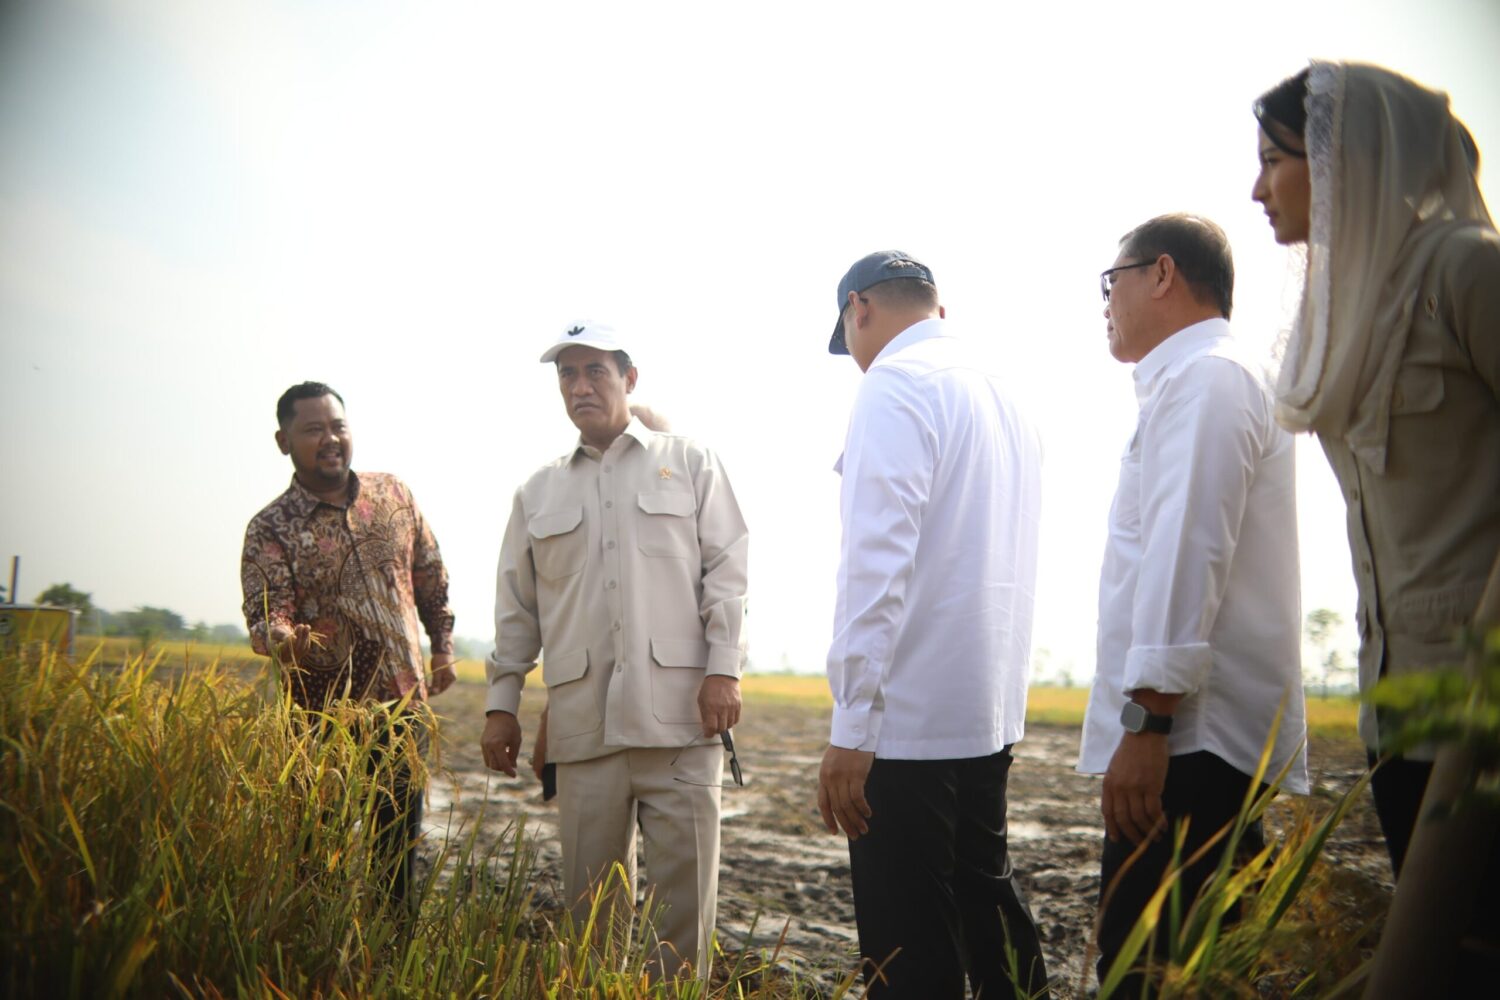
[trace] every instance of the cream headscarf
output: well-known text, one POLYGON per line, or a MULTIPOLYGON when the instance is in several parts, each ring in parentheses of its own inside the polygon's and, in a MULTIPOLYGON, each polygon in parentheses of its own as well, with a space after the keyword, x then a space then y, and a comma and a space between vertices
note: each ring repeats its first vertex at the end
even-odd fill
POLYGON ((1308 79, 1306 143, 1311 185, 1310 231, 1305 290, 1285 351, 1277 385, 1277 419, 1290 431, 1313 431, 1343 440, 1376 473, 1384 472, 1391 400, 1421 281, 1438 245, 1456 229, 1478 224, 1494 228, 1464 150, 1464 128, 1450 113, 1446 94, 1430 91, 1388 70, 1368 65, 1312 62, 1308 79))

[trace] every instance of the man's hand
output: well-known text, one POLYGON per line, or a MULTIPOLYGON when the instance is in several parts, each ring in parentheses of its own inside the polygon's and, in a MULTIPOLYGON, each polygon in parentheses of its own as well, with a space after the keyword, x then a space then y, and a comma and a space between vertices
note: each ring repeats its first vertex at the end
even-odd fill
POLYGON ((274 625, 270 631, 271 643, 277 659, 284 664, 300 664, 318 637, 314 634, 309 624, 298 624, 293 628, 289 628, 284 625, 274 625))
POLYGON ((434 653, 431 658, 431 678, 428 684, 429 695, 434 696, 441 694, 450 687, 456 680, 456 672, 454 666, 454 656, 450 653, 434 653))
POLYGON ((547 730, 548 718, 548 709, 544 708, 540 718, 540 722, 536 734, 531 766, 536 777, 541 780, 546 763, 547 730))
POLYGON ((1105 774, 1101 802, 1101 808, 1109 840, 1118 841, 1122 835, 1132 843, 1139 843, 1150 837, 1159 836, 1164 822, 1162 797, 1169 761, 1168 738, 1163 734, 1124 732, 1105 774))
POLYGON ((712 737, 737 725, 741 714, 741 697, 738 679, 727 675, 706 675, 702 683, 697 697, 703 736, 712 737))
POLYGON ((502 711, 489 711, 487 715, 484 731, 481 738, 482 753, 486 766, 493 770, 501 771, 511 777, 517 776, 516 763, 522 741, 522 730, 517 718, 513 713, 502 711))
POLYGON ((874 752, 847 749, 830 745, 826 751, 820 769, 818 791, 818 804, 825 826, 830 833, 836 833, 841 826, 849 840, 854 840, 868 831, 868 820, 873 813, 865 798, 865 784, 875 758, 874 752))

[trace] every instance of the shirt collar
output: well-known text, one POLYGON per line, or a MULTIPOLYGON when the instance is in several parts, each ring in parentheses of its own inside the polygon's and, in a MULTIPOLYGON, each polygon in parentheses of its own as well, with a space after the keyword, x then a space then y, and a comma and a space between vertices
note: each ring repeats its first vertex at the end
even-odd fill
MULTIPOLYGON (((309 516, 321 504, 325 503, 305 488, 294 474, 289 487, 284 496, 286 501, 296 515, 304 517, 309 516)), ((360 492, 360 482, 356 472, 349 470, 350 484, 348 499, 348 506, 352 506, 360 492)))
MULTIPOLYGON (((644 448, 649 447, 657 433, 648 428, 633 415, 626 427, 606 451, 613 450, 617 447, 625 447, 619 443, 622 438, 628 437, 632 438, 644 448)), ((581 454, 592 459, 597 460, 602 457, 603 453, 591 446, 584 443, 580 435, 574 450, 570 456, 570 460, 581 454)))
POLYGON ((920 341, 942 336, 949 336, 944 329, 944 319, 935 317, 920 321, 908 327, 889 342, 875 358, 871 366, 920 341))
POLYGON ((1231 336, 1227 319, 1216 317, 1190 325, 1169 336, 1136 365, 1133 372, 1137 401, 1142 404, 1153 394, 1161 377, 1178 363, 1207 353, 1218 340, 1231 336))
MULTIPOLYGON (((872 368, 883 360, 893 357, 896 353, 924 340, 953 336, 945 330, 945 320, 935 317, 920 321, 908 327, 889 342, 871 364, 872 368)), ((841 452, 833 467, 835 473, 842 475, 844 456, 841 452)))

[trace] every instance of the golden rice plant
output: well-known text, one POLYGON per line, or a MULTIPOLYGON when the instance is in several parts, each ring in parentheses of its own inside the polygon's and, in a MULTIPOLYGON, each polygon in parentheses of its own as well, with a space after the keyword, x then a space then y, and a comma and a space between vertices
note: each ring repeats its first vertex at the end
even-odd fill
POLYGON ((482 844, 479 823, 436 845, 436 857, 415 883, 416 913, 392 905, 373 877, 372 820, 398 758, 424 774, 416 741, 403 738, 395 754, 377 752, 375 731, 392 710, 427 711, 421 706, 336 705, 324 713, 306 713, 275 692, 274 676, 245 677, 212 663, 165 675, 143 656, 113 668, 45 652, 0 659, 0 994, 10 996, 107 997, 502 997, 506 998, 791 997, 803 992, 797 980, 774 970, 775 955, 720 960, 711 983, 654 980, 648 973, 649 914, 599 905, 584 926, 535 905, 531 890, 535 854, 519 821, 506 835, 482 844))
POLYGON ((1261 820, 1283 781, 1290 763, 1261 790, 1280 723, 1279 715, 1264 748, 1240 814, 1195 855, 1182 857, 1186 827, 1176 828, 1174 860, 1099 987, 1098 999, 1125 998, 1120 985, 1132 967, 1146 966, 1159 998, 1330 997, 1345 995, 1364 978, 1368 965, 1360 951, 1385 909, 1351 922, 1329 912, 1329 873, 1319 861, 1323 847, 1363 793, 1369 777, 1365 774, 1321 815, 1312 803, 1304 800, 1279 841, 1268 838, 1264 847, 1248 857, 1239 847, 1251 825, 1261 820), (1222 860, 1195 899, 1185 899, 1178 879, 1198 858, 1222 841, 1222 860), (1150 942, 1159 935, 1167 937, 1169 955, 1164 964, 1150 965, 1150 942))

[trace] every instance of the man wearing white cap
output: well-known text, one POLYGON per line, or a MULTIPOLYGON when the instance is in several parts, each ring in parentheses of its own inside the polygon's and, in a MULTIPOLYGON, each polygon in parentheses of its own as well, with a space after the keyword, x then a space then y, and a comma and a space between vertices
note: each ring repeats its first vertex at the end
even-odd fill
POLYGON ((739 718, 749 536, 727 477, 714 452, 685 437, 652 431, 632 416, 627 402, 639 375, 616 332, 599 324, 568 327, 540 359, 556 365, 561 394, 580 439, 566 454, 540 469, 517 490, 498 563, 495 648, 487 659, 487 719, 481 745, 487 766, 513 776, 523 736, 516 714, 523 681, 542 651, 549 707, 544 758, 556 764, 565 889, 578 914, 587 914, 590 891, 618 862, 633 878, 637 821, 644 835, 653 900, 665 908, 656 925, 662 972, 691 961, 700 975, 707 972, 717 899, 720 797, 727 733, 739 718))

